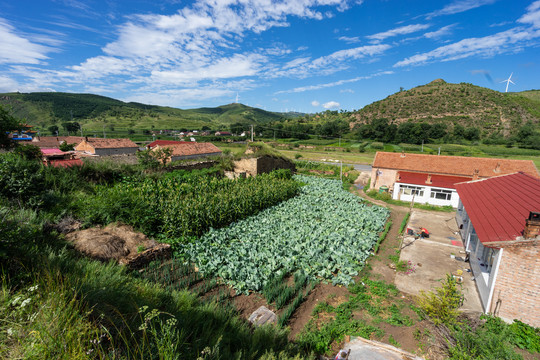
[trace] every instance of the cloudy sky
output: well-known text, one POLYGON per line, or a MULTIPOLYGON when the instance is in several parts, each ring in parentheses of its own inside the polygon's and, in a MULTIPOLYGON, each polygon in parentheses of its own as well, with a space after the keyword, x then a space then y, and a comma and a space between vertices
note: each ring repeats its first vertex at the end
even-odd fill
POLYGON ((123 100, 185 108, 220 105, 234 102, 238 93, 240 103, 275 111, 319 112, 328 109, 357 109, 398 91, 401 87, 408 89, 440 78, 453 83, 466 82, 500 91, 506 90, 503 80, 513 73, 510 91, 540 89, 540 1, 502 0, 450 0, 446 1, 402 0, 279 0, 204 0, 198 1, 160 0, 0 0, 0 92, 56 91, 99 94, 123 100))

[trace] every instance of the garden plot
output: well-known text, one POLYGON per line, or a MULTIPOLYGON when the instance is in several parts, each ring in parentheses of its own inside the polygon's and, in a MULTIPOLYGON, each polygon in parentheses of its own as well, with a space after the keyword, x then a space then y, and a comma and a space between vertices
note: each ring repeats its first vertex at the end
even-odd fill
POLYGON ((344 190, 340 181, 304 176, 295 176, 296 180, 305 183, 298 196, 267 209, 256 215, 233 224, 225 228, 211 230, 203 235, 198 241, 182 246, 181 251, 206 275, 218 276, 238 292, 249 293, 250 290, 259 291, 274 277, 302 270, 310 279, 323 279, 336 284, 349 285, 363 265, 385 224, 389 211, 385 208, 365 204, 356 196, 344 190))

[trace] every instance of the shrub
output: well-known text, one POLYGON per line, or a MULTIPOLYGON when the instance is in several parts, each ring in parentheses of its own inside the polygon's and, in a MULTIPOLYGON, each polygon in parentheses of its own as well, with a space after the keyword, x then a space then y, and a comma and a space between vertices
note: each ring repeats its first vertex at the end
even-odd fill
POLYGON ((463 297, 461 290, 458 284, 451 274, 447 274, 446 280, 442 282, 442 286, 432 291, 426 293, 422 291, 418 299, 419 306, 431 319, 436 324, 456 324, 459 313, 458 309, 461 305, 463 297))

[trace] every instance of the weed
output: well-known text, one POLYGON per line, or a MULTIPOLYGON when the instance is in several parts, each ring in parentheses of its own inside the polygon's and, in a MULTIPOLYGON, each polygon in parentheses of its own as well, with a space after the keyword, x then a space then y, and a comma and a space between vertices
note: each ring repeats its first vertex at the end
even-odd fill
POLYGON ((458 308, 460 307, 462 300, 462 294, 460 286, 456 281, 451 274, 447 274, 446 280, 442 281, 442 286, 430 292, 421 292, 418 298, 418 303, 420 307, 432 320, 436 324, 453 324, 457 322, 457 318, 459 314, 458 308))
POLYGON ((390 344, 398 348, 402 347, 401 346, 401 345, 397 340, 396 341, 392 335, 390 335, 388 340, 390 344))

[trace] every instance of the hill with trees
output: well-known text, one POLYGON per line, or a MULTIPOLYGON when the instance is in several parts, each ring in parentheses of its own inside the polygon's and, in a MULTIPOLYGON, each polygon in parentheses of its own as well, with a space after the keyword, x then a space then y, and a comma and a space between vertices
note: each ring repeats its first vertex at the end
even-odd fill
POLYGON ((23 119, 28 122, 43 130, 53 126, 59 127, 63 124, 75 122, 82 125, 85 131, 102 130, 105 126, 109 131, 113 128, 121 128, 137 130, 148 129, 201 129, 205 127, 213 129, 228 129, 231 123, 256 124, 262 124, 283 119, 289 115, 271 112, 237 103, 230 104, 213 108, 203 108, 186 110, 131 102, 127 103, 107 97, 97 95, 47 92, 39 93, 10 93, 0 94, 0 105, 12 109, 13 116, 23 119))

